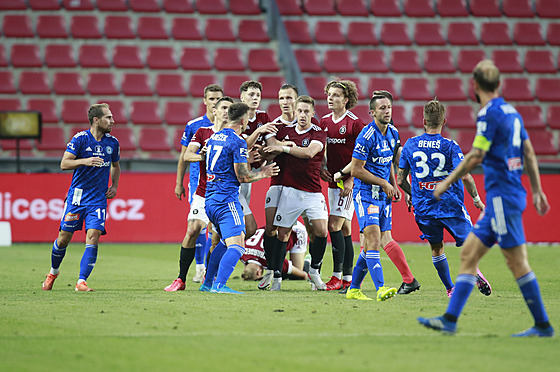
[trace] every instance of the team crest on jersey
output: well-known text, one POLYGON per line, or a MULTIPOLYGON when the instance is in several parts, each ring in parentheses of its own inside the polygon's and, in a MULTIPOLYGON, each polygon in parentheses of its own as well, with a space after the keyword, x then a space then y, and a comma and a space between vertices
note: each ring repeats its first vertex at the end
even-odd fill
POLYGON ((106 147, 106 151, 109 155, 113 153, 113 151, 112 147, 108 146, 106 147))
POLYGON ((99 153, 103 152, 102 146, 98 145, 96 145, 95 148, 95 152, 99 153))
POLYGON ((65 222, 74 221, 75 221, 79 220, 80 216, 78 213, 74 214, 75 213, 67 213, 64 219, 65 222))
POLYGON ((309 140, 310 139, 307 138, 303 139, 302 144, 303 147, 307 147, 309 144, 309 140))
POLYGON ((340 126, 339 133, 342 135, 346 133, 347 129, 347 127, 346 126, 342 126, 341 128, 340 126))
POLYGON ((395 139, 391 139, 391 147, 394 148, 395 146, 395 139))
POLYGON ((367 209, 367 213, 370 214, 379 214, 379 207, 375 205, 370 205, 367 209))

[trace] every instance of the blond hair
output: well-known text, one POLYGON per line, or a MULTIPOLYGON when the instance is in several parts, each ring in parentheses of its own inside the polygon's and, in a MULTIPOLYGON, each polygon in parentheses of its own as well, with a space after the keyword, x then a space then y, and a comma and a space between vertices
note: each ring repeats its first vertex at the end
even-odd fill
POLYGON ((446 109, 444 105, 439 101, 435 98, 429 102, 424 105, 423 114, 424 112, 424 118, 428 127, 437 127, 443 125, 445 118, 446 109))

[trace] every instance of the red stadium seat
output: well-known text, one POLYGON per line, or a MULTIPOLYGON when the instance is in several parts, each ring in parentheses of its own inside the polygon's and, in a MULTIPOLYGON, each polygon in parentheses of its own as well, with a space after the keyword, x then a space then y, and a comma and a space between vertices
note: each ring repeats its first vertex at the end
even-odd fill
POLYGON ((4 16, 3 23, 3 32, 5 37, 27 38, 31 38, 35 36, 32 27, 32 21, 29 15, 10 14, 4 16))
POLYGON ((240 93, 239 87, 246 81, 250 80, 250 76, 244 74, 242 75, 227 75, 224 77, 224 81, 223 85, 224 95, 232 97, 237 97, 240 93))
POLYGON ((327 104, 321 104, 316 103, 315 106, 316 118, 320 121, 322 117, 330 113, 331 111, 330 109, 329 111, 327 104))
POLYGON ((302 20, 286 20, 284 22, 287 33, 291 42, 297 44, 311 44, 313 41, 310 34, 307 22, 302 20))
POLYGON ((133 30, 132 19, 127 16, 116 16, 110 15, 105 18, 105 24, 104 31, 106 38, 111 39, 134 39, 136 36, 133 30))
POLYGON ((523 68, 521 64, 521 60, 518 51, 515 49, 507 50, 503 50, 494 50, 492 53, 492 59, 496 65, 502 73, 519 73, 523 72, 523 68))
POLYGON ((277 61, 277 57, 274 49, 262 48, 264 49, 252 49, 249 51, 248 60, 249 69, 253 71, 280 71, 277 61))
POLYGON ((466 0, 458 0, 454 1, 444 0, 437 0, 437 11, 440 16, 445 17, 466 17, 469 15, 466 4, 466 0))
POLYGON ((207 48, 183 48, 181 60, 181 64, 184 70, 211 70, 210 60, 207 48))
POLYGON ((68 38, 64 17, 60 15, 39 15, 37 22, 37 33, 40 38, 68 38))
POLYGON ((441 101, 465 101, 467 98, 464 89, 463 80, 460 78, 437 78, 435 84, 435 96, 441 101))
POLYGON ((260 76, 258 80, 263 86, 262 97, 266 99, 278 99, 278 92, 281 86, 286 83, 284 76, 260 76))
POLYGON ((0 10, 26 10, 27 6, 25 0, 5 0, 0 3, 0 10))
POLYGON ((211 18, 206 20, 205 33, 206 39, 212 41, 235 41, 237 38, 235 33, 234 33, 232 24, 230 18, 211 18))
POLYGON ((87 82, 88 92, 92 95, 97 95, 101 96, 110 95, 118 95, 120 92, 117 86, 116 80, 114 75, 110 72, 91 72, 88 77, 88 84, 87 82))
POLYGON ((539 23, 525 23, 519 22, 514 25, 514 40, 516 44, 521 45, 535 46, 538 45, 545 45, 546 43, 543 37, 541 27, 539 23))
POLYGON ((14 110, 16 111, 21 110, 21 104, 18 98, 11 98, 9 99, 0 99, 0 111, 9 111, 14 110))
POLYGON ((445 39, 444 39, 442 27, 440 23, 416 23, 415 28, 414 36, 415 42, 419 45, 445 45, 446 43, 445 39))
POLYGON ((533 9, 531 0, 502 0, 502 10, 504 14, 508 17, 520 17, 531 18, 535 16, 533 9))
POLYGON ((0 71, 0 94, 14 94, 17 92, 15 84, 15 80, 13 75, 11 71, 0 71))
POLYGON ((404 100, 411 100, 428 101, 433 98, 433 94, 431 90, 430 85, 428 80, 424 78, 403 78, 401 88, 401 95, 404 100))
POLYGON ((550 128, 555 129, 560 129, 560 106, 554 106, 550 105, 548 109, 547 114, 547 123, 550 128))
POLYGON ((169 143, 169 136, 165 128, 157 127, 143 127, 140 131, 139 142, 139 146, 141 150, 146 151, 170 151, 171 147, 169 143))
POLYGON ((501 17, 502 13, 499 7, 499 0, 469 0, 469 6, 470 12, 473 16, 478 17, 501 17))
POLYGON ((370 9, 371 13, 378 17, 401 17, 400 0, 371 0, 370 5, 370 9))
POLYGON ((159 74, 156 79, 156 86, 155 84, 156 93, 160 96, 168 96, 183 97, 187 96, 187 92, 184 85, 183 78, 183 74, 159 74))
POLYGON ((536 86, 535 90, 537 99, 541 101, 553 101, 557 102, 560 101, 560 79, 554 78, 539 78, 536 82, 536 86))
POLYGON ((460 50, 458 54, 457 61, 457 66, 459 70, 464 73, 472 73, 473 70, 477 63, 486 58, 485 50, 460 50))
POLYGON ((554 142, 554 137, 553 133, 547 130, 529 130, 529 137, 531 141, 534 146, 535 154, 538 155, 558 155, 558 150, 554 142))
POLYGON ((300 0, 282 0, 284 1, 280 1, 276 2, 281 15, 285 16, 294 15, 302 15, 303 11, 300 0))
POLYGON ((399 138, 402 146, 403 145, 404 145, 408 139, 409 139, 418 135, 417 134, 415 130, 411 130, 406 128, 400 129, 401 128, 398 129, 399 133, 399 138))
POLYGON ((125 0, 96 0, 97 8, 102 11, 112 11, 110 12, 119 11, 127 11, 128 9, 127 1, 125 0))
POLYGON ((103 44, 98 45, 88 44, 80 45, 79 54, 79 59, 81 67, 94 68, 109 68, 111 64, 110 64, 106 48, 103 44))
POLYGON ((381 42, 386 45, 413 45, 409 36, 409 32, 407 23, 383 23, 381 29, 381 42))
POLYGON ((64 8, 69 11, 90 11, 94 10, 93 1, 94 0, 82 0, 78 1, 74 0, 65 0, 63 1, 64 5, 64 8))
POLYGON ((453 22, 448 24, 447 33, 447 38, 448 42, 452 45, 479 45, 479 41, 476 35, 475 28, 474 24, 470 22, 453 22))
POLYGON ((122 93, 128 96, 151 96, 153 93, 150 81, 149 76, 143 73, 125 73, 122 78, 121 89, 122 93))
POLYGON ((324 90, 326 85, 327 85, 327 81, 326 77, 322 76, 309 76, 304 78, 305 84, 307 88, 309 95, 317 100, 325 96, 324 90))
POLYGON ((431 0, 404 0, 404 10, 405 14, 409 17, 429 17, 431 18, 435 16, 433 1, 431 0))
POLYGON ((502 94, 504 98, 508 101, 532 101, 534 98, 530 84, 529 79, 525 78, 505 78, 502 82, 502 94))
POLYGON ((177 69, 177 64, 176 59, 175 52, 173 47, 161 46, 152 46, 148 48, 146 61, 147 65, 150 69, 177 69))
POLYGON ((171 33, 173 38, 179 40, 202 40, 199 23, 197 18, 174 18, 172 24, 172 29, 171 33))
POLYGON ((463 128, 467 129, 470 128, 471 130, 475 128, 476 121, 475 112, 472 106, 468 105, 449 105, 445 108, 447 109, 446 115, 448 128, 453 129, 463 128))
POLYGON ((47 73, 44 71, 22 71, 20 75, 19 84, 19 88, 22 94, 50 94, 51 92, 49 80, 47 73))
POLYGON ((6 55, 6 51, 4 45, 2 44, 0 44, 0 67, 7 67, 9 64, 8 59, 6 55))
POLYGON ((251 19, 247 20, 241 20, 239 24, 238 35, 240 40, 244 42, 261 42, 266 43, 270 41, 268 34, 268 28, 266 24, 263 20, 254 20, 251 19))
POLYGON ((63 153, 66 148, 67 140, 62 127, 56 126, 42 126, 41 140, 36 141, 36 149, 40 151, 54 151, 59 150, 61 154, 63 153))
POLYGON ((345 16, 360 16, 367 17, 369 16, 369 12, 367 8, 366 0, 337 0, 336 3, 336 7, 339 14, 345 16))
POLYGON ((118 68, 135 68, 139 69, 144 68, 144 64, 142 60, 140 47, 136 45, 116 45, 114 49, 113 62, 114 66, 118 68))
POLYGON ((495 22, 493 23, 483 23, 481 27, 481 42, 486 45, 512 45, 513 41, 511 38, 509 27, 507 23, 503 22, 495 22))
POLYGON ((98 100, 97 103, 105 103, 109 104, 112 113, 116 124, 126 124, 128 121, 128 119, 125 112, 125 107, 122 101, 111 100, 107 100, 103 98, 98 100))
POLYGON ((324 58, 324 67, 327 72, 331 73, 335 73, 354 72, 355 68, 352 62, 350 51, 346 50, 326 50, 324 58))
POLYGON ((406 116, 405 106, 393 106, 392 114, 392 118, 394 125, 398 128, 405 128, 410 125, 410 124, 406 116))
POLYGON ((226 7, 226 3, 225 0, 196 0, 196 7, 199 13, 204 14, 226 14, 228 11, 226 7))
POLYGON ((390 65, 393 72, 402 73, 419 73, 422 71, 419 60, 419 57, 415 50, 395 50, 391 52, 391 60, 390 65))
POLYGON ((523 119, 524 127, 529 130, 534 129, 545 129, 546 125, 543 120, 542 111, 541 106, 537 105, 516 105, 515 107, 516 109, 523 119))
POLYGON ((128 0, 130 8, 135 12, 158 12, 161 10, 159 5, 159 1, 157 0, 128 0))
POLYGON ((204 97, 204 88, 211 84, 220 84, 219 80, 215 75, 211 74, 192 74, 190 80, 189 87, 189 91, 192 97, 204 97))
POLYGON ((282 115, 281 109, 277 102, 273 102, 269 104, 266 111, 269 116, 270 119, 274 121, 274 119, 282 115))
MULTIPOLYGON (((31 152, 33 148, 33 143, 35 142, 34 140, 26 139, 20 139, 19 142, 20 156, 27 156, 21 151, 26 151, 30 152, 29 157, 34 155, 31 152)), ((15 139, 2 139, 4 140, 0 140, 0 147, 5 151, 16 150, 18 144, 15 139)))
POLYGON ((369 79, 368 86, 368 93, 367 97, 370 98, 374 90, 385 90, 391 93, 395 102, 400 99, 399 94, 396 87, 395 82, 392 78, 378 78, 374 77, 369 79))
POLYGON ((314 16, 333 16, 337 14, 334 7, 334 1, 330 0, 302 0, 303 6, 307 14, 314 16))
POLYGON ((59 0, 28 0, 30 8, 34 10, 59 10, 61 6, 59 0))
POLYGON ((246 68, 243 58, 241 50, 238 48, 217 48, 215 51, 214 65, 217 70, 226 71, 244 71, 246 68))
POLYGON ((192 108, 190 102, 184 101, 177 102, 173 102, 167 101, 165 105, 165 112, 164 119, 168 125, 180 125, 185 126, 188 120, 193 117, 192 108))
POLYGON ((473 127, 469 129, 465 129, 457 131, 457 134, 454 139, 459 145, 463 153, 464 154, 468 153, 472 148, 472 144, 473 144, 476 133, 476 129, 475 131, 473 127))
POLYGON ((240 15, 257 15, 261 14, 261 10, 259 6, 259 0, 229 0, 229 9, 233 14, 240 15))
POLYGON ((73 38, 94 39, 100 39, 102 36, 99 25, 99 21, 97 16, 88 16, 78 15, 78 16, 72 16, 70 30, 73 38))
POLYGON ((551 23, 548 25, 547 34, 547 42, 551 45, 557 46, 560 45, 560 23, 551 23))
POLYGON ((379 42, 375 34, 374 24, 370 22, 350 22, 348 26, 348 30, 347 35, 349 43, 353 45, 378 45, 379 42))
POLYGON ((56 94, 63 95, 85 95, 84 83, 81 73, 73 72, 58 72, 54 74, 53 81, 53 90, 56 94))
POLYGON ((65 67, 76 67, 77 63, 72 45, 62 44, 50 44, 45 47, 45 61, 46 65, 50 68, 65 67))
POLYGON ((138 36, 142 39, 150 39, 155 40, 160 39, 165 40, 169 37, 166 30, 165 19, 161 17, 140 17, 138 20, 138 36))
POLYGON ((532 73, 556 73, 557 69, 554 63, 554 56, 550 50, 527 50, 525 57, 525 68, 527 72, 532 73))
POLYGON ((450 50, 427 50, 425 54, 424 63, 424 68, 427 72, 432 73, 456 73, 456 68, 454 62, 453 56, 450 50))
POLYGON ((27 103, 27 110, 37 111, 41 111, 42 119, 43 123, 58 123, 59 119, 57 114, 56 103, 53 99, 29 99, 27 103))
POLYGON ((535 9, 536 7, 536 13, 539 17, 544 18, 560 18, 560 8, 557 0, 536 0, 535 9))
POLYGON ((357 66, 358 70, 362 72, 375 73, 386 73, 390 71, 387 65, 387 61, 385 53, 383 50, 375 49, 362 49, 358 51, 357 60, 357 66))
POLYGON ((367 97, 368 94, 363 91, 362 86, 361 77, 357 76, 352 76, 344 75, 339 78, 342 80, 348 80, 354 82, 356 86, 358 92, 358 96, 361 97, 363 97, 364 93, 367 97))
POLYGON ((176 128, 174 133, 173 140, 174 147, 175 151, 176 151, 180 153, 182 149, 181 139, 184 134, 184 128, 180 127, 182 128, 176 128))
POLYGON ((423 125, 423 105, 417 105, 412 108, 411 123, 415 128, 424 128, 423 125))
POLYGON ((305 49, 295 50, 295 55, 299 65, 302 72, 306 72, 315 73, 322 72, 322 68, 319 62, 318 52, 314 49, 310 49, 304 50, 305 49))
POLYGON ((117 138, 119 142, 119 146, 121 153, 122 158, 122 151, 136 151, 137 147, 133 130, 129 127, 124 125, 114 125, 112 129, 111 134, 117 138))
POLYGON ((164 10, 168 13, 193 13, 194 10, 192 5, 192 1, 190 0, 163 0, 163 6, 164 10))
POLYGON ((39 47, 35 44, 13 44, 11 50, 11 62, 13 67, 41 67, 43 64, 40 57, 39 47))
POLYGON ((346 44, 346 40, 342 30, 342 26, 340 22, 334 21, 318 21, 315 26, 315 41, 320 44, 346 44))
POLYGON ((356 106, 350 110, 352 112, 360 119, 365 123, 368 123, 372 121, 372 119, 369 113, 369 105, 367 104, 362 104, 356 106))
POLYGON ((159 106, 159 102, 155 101, 133 101, 130 107, 130 117, 131 121, 135 124, 161 124, 162 122, 161 114, 159 106))

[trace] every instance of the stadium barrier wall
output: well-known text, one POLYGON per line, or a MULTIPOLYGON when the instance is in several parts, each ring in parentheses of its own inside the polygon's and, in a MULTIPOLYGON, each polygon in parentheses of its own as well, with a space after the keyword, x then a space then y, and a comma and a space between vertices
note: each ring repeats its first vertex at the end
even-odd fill
MULTIPOLYGON (((171 173, 122 173, 116 198, 109 200, 108 207, 107 235, 102 237, 102 242, 166 242, 179 243, 183 239, 186 229, 186 218, 189 206, 186 200, 179 201, 174 194, 176 175, 171 173)), ((60 173, 56 174, 1 174, 0 179, 0 221, 11 222, 13 242, 52 242, 56 237, 64 201, 71 179, 71 173, 60 173)), ((543 187, 552 207, 551 211, 544 217, 539 217, 533 208, 531 194, 527 198, 527 209, 524 215, 525 230, 528 242, 560 242, 560 230, 557 225, 560 220, 560 195, 554 191, 560 189, 560 175, 548 175, 542 175, 543 187)), ((408 212, 404 202, 393 203, 393 238, 399 242, 420 242, 419 237, 420 233, 414 221, 413 214, 408 212)), ((253 184, 251 206, 259 226, 264 226, 264 199, 270 180, 262 180, 253 184)), ((471 197, 466 195, 466 206, 474 222, 479 216, 478 210, 474 207, 471 197)), ((481 196, 484 201, 483 180, 482 175, 474 175, 481 196)), ((86 234, 82 231, 75 234, 73 242, 83 242, 86 234)), ((358 225, 354 216, 353 225, 353 240, 358 241, 358 225)), ((525 187, 529 189, 528 179, 525 175, 523 180, 525 187)), ((446 235, 446 242, 452 241, 450 236, 446 235)), ((326 183, 324 189, 326 196, 326 183)))

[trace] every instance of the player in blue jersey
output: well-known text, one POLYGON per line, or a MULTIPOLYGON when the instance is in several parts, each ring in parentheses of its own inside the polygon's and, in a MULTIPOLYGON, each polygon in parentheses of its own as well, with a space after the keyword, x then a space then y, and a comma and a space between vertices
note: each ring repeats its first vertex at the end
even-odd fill
MULTIPOLYGON (((432 252, 432 261, 445 288, 450 298, 454 287, 450 275, 448 262, 445 254, 443 242, 443 230, 445 229, 454 237, 457 246, 461 246, 472 228, 471 220, 464 204, 464 196, 463 183, 471 196, 476 207, 483 211, 484 205, 478 194, 474 180, 468 172, 444 194, 439 202, 433 198, 433 191, 436 185, 452 172, 464 158, 463 154, 458 144, 454 141, 441 136, 441 130, 446 123, 445 114, 445 106, 436 99, 427 103, 423 108, 424 116, 423 122, 425 130, 423 135, 410 138, 403 147, 397 175, 397 182, 406 193, 412 196, 412 204, 414 208, 415 218, 417 224, 422 233, 421 240, 427 239, 430 244, 432 252), (412 182, 407 181, 410 172, 412 182)), ((477 284, 480 291, 486 295, 491 295, 491 287, 482 274, 478 269, 477 274, 477 284)))
POLYGON ((53 244, 51 259, 51 269, 42 285, 42 290, 51 290, 54 282, 60 273, 59 267, 66 253, 66 249, 72 238, 75 231, 81 230, 85 220, 86 236, 86 248, 81 261, 79 279, 75 287, 75 291, 93 291, 86 282, 94 267, 97 259, 98 245, 100 236, 106 234, 105 227, 107 204, 107 199, 115 198, 121 173, 119 164, 120 152, 118 140, 110 134, 114 123, 113 116, 107 103, 93 105, 89 108, 88 117, 90 124, 90 129, 76 134, 67 145, 61 163, 61 170, 74 170, 70 187, 66 199, 63 214, 60 224, 58 237, 53 244), (109 177, 112 183, 108 187, 109 177))
POLYGON ((429 318, 419 317, 418 321, 424 326, 449 334, 456 333, 456 323, 476 282, 476 270, 478 262, 496 242, 500 245, 508 266, 512 272, 534 319, 534 326, 524 331, 511 335, 515 337, 552 337, 554 332, 543 304, 537 279, 528 262, 526 243, 522 222, 522 214, 526 207, 526 192, 521 182, 521 176, 525 165, 530 180, 533 203, 539 215, 545 215, 551 208, 541 187, 540 176, 536 156, 531 142, 524 127, 522 118, 513 106, 505 102, 499 95, 500 75, 498 69, 491 60, 485 60, 478 63, 473 71, 475 96, 481 105, 477 120, 477 132, 472 149, 451 175, 438 184, 434 192, 434 197, 438 198, 465 174, 481 164, 484 170, 487 205, 483 218, 477 222, 461 249, 461 264, 454 291, 445 314, 439 317, 429 318))
POLYGON ((228 124, 219 132, 212 135, 207 143, 206 158, 207 183, 205 208, 206 213, 221 237, 227 249, 220 261, 219 268, 211 289, 215 293, 242 293, 228 288, 226 283, 234 269, 237 262, 244 252, 245 226, 243 219, 243 213, 239 199, 239 187, 241 183, 249 183, 278 174, 279 168, 274 163, 261 167, 259 171, 249 169, 247 162, 248 157, 247 142, 240 136, 246 129, 248 121, 249 106, 243 103, 235 103, 228 108, 228 124))
MULTIPOLYGON (((206 107, 206 114, 188 122, 181 139, 181 153, 178 160, 177 171, 177 176, 175 190, 175 194, 180 201, 185 195, 185 189, 183 182, 187 167, 187 162, 184 161, 184 156, 187 149, 192 138, 199 128, 212 126, 214 121, 214 115, 213 110, 218 100, 223 97, 223 90, 219 85, 211 84, 204 88, 204 94, 203 103, 206 107)), ((206 238, 206 227, 199 221, 191 227, 198 232, 198 237, 196 243, 195 255, 196 265, 196 272, 193 278, 193 282, 199 282, 204 278, 205 270, 205 256, 208 246, 206 238)), ((197 162, 192 162, 189 166, 189 179, 188 188, 189 194, 188 201, 192 209, 193 197, 198 185, 200 164, 197 162)), ((183 250, 187 243, 188 238, 186 233, 182 243, 181 256, 189 256, 183 250)))

